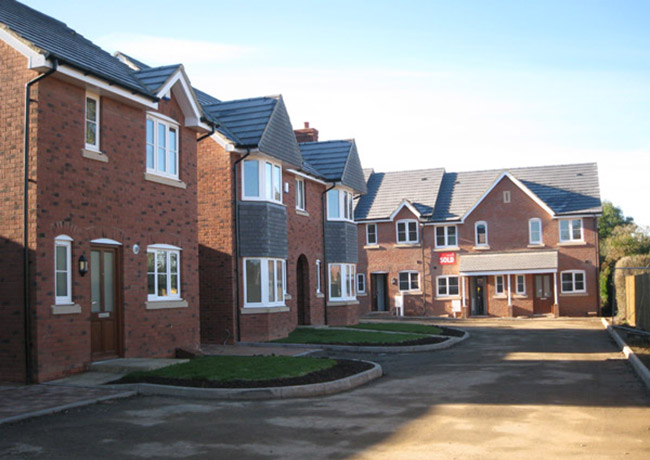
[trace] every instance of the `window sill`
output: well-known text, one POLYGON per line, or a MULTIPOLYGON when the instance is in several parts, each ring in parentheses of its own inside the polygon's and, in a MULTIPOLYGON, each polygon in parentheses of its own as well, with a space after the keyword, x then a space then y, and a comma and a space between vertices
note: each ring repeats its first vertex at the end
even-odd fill
POLYGON ((174 187, 182 189, 187 189, 187 184, 180 180, 166 177, 151 173, 146 172, 145 175, 145 180, 157 183, 174 187))
POLYGON ((90 150, 85 148, 81 149, 82 157, 89 159, 106 163, 108 163, 109 160, 107 155, 100 151, 96 150, 90 150))
POLYGON ((461 297, 459 296, 438 296, 433 299, 439 301, 456 300, 461 300, 461 297))
POLYGON ((357 292, 357 297, 366 297, 367 295, 367 293, 365 292, 357 292))
POLYGON ((375 250, 382 249, 382 247, 378 244, 373 244, 371 245, 367 245, 363 246, 363 249, 371 250, 375 250))
POLYGON ((51 306, 52 314, 56 315, 73 314, 77 314, 81 313, 81 306, 78 304, 56 304, 51 306))
POLYGON ((240 309, 241 314, 260 314, 277 313, 286 312, 290 311, 289 307, 285 306, 253 307, 249 307, 245 306, 244 308, 240 309))
POLYGON ((481 251, 490 250, 490 246, 488 245, 482 245, 478 246, 475 246, 471 249, 481 251))
POLYGON ((355 224, 354 220, 347 219, 341 218, 332 218, 328 217, 327 220, 327 221, 332 222, 346 222, 350 223, 355 224))
POLYGON ((393 247, 398 248, 414 248, 421 247, 420 243, 419 242, 417 243, 397 243, 393 245, 393 247))
POLYGON ((351 300, 336 300, 327 302, 327 306, 329 307, 342 306, 353 305, 357 305, 359 304, 358 300, 354 299, 349 299, 351 300))
POLYGON ((459 246, 440 246, 442 247, 437 247, 433 249, 433 252, 441 252, 458 251, 460 250, 459 246))
POLYGON ((507 299, 507 295, 505 294, 496 294, 498 295, 493 295, 493 298, 496 299, 507 299))
POLYGON ((517 299, 528 299, 528 295, 524 294, 516 294, 512 296, 514 297, 512 298, 517 299))
POLYGON ((564 292, 559 294, 564 297, 576 297, 586 296, 590 295, 586 292, 570 292, 564 293, 564 292))
POLYGON ((559 246, 585 246, 586 244, 586 242, 582 241, 567 241, 563 242, 559 242, 558 245, 559 246))
POLYGON ((399 291, 399 294, 404 296, 405 295, 422 295, 422 291, 418 290, 420 291, 399 291))
POLYGON ((307 211, 300 209, 297 208, 296 210, 296 214, 302 216, 309 217, 310 215, 307 211))
POLYGON ((179 308, 185 308, 189 306, 186 300, 181 299, 177 300, 150 300, 145 303, 145 309, 150 310, 164 309, 179 308))
POLYGON ((529 244, 528 243, 527 248, 542 248, 546 247, 546 245, 542 243, 540 244, 529 244))

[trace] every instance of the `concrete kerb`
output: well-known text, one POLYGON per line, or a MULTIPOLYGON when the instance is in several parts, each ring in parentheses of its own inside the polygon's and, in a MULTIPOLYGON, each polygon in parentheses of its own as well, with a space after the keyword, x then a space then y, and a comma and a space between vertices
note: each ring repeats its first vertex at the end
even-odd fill
POLYGON ((622 351, 630 363, 637 374, 643 382, 648 390, 650 390, 650 372, 636 355, 623 340, 605 318, 601 318, 602 323, 616 343, 620 346, 622 351))
POLYGON ((350 390, 379 378, 384 374, 379 364, 368 361, 362 361, 372 365, 372 369, 338 380, 314 384, 278 387, 250 388, 203 388, 172 386, 145 383, 114 385, 106 385, 106 387, 117 389, 128 389, 143 395, 153 395, 218 400, 250 400, 298 398, 322 396, 334 394, 350 390))
MULTIPOLYGON (((460 337, 455 337, 439 335, 428 335, 432 337, 445 337, 445 341, 438 343, 422 345, 400 346, 354 346, 340 345, 316 344, 273 343, 274 346, 278 346, 292 348, 312 348, 316 350, 348 351, 351 352, 376 353, 401 353, 424 352, 439 350, 449 348, 469 338, 470 334, 466 331, 460 331, 465 334, 460 337)), ((260 346, 258 347, 268 346, 268 343, 259 343, 252 342, 243 344, 253 347, 260 346)), ((351 330, 344 328, 334 328, 329 329, 338 330, 351 330)), ((400 333, 391 331, 379 331, 383 333, 400 333)))

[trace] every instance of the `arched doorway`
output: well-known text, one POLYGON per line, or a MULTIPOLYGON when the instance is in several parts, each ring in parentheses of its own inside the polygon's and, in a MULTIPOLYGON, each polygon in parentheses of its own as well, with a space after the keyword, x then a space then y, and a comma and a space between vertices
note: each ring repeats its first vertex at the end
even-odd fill
POLYGON ((297 303, 298 325, 306 325, 310 324, 309 311, 309 267, 306 256, 303 254, 298 258, 296 271, 297 293, 297 303))

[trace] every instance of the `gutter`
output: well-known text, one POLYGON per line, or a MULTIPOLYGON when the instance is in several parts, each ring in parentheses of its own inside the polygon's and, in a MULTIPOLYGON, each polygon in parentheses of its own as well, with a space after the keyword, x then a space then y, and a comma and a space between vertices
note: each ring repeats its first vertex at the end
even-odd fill
MULTIPOLYGON (((327 304, 329 300, 329 287, 328 280, 329 272, 327 262, 326 247, 325 236, 325 232, 327 217, 327 205, 326 196, 328 192, 336 187, 336 182, 331 187, 327 189, 322 192, 322 209, 323 247, 323 264, 325 275, 323 278, 323 283, 322 287, 324 288, 324 325, 328 325, 327 304)), ((317 275, 320 276, 320 273, 317 275)))
POLYGON ((23 286, 24 306, 25 374, 25 380, 26 384, 31 384, 33 380, 32 364, 31 327, 30 277, 29 256, 29 180, 30 124, 30 108, 32 100, 30 96, 31 92, 31 86, 53 74, 58 69, 58 59, 53 59, 51 69, 26 83, 25 88, 25 107, 24 130, 24 178, 23 191, 24 197, 23 208, 23 219, 24 273, 23 286))

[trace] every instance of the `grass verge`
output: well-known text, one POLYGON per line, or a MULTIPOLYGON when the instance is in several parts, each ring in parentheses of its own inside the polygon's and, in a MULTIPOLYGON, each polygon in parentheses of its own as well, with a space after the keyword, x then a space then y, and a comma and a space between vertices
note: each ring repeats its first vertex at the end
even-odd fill
POLYGON ((362 323, 352 326, 348 326, 348 328, 355 329, 369 330, 384 331, 401 332, 419 334, 424 334, 439 335, 443 333, 442 329, 436 326, 404 323, 362 323))
POLYGON ((273 341, 279 343, 325 344, 361 345, 366 344, 376 345, 379 344, 387 344, 392 345, 406 343, 419 340, 424 337, 420 334, 410 334, 406 333, 394 334, 390 334, 377 331, 348 330, 332 329, 298 328, 291 333, 287 338, 280 339, 273 341))

